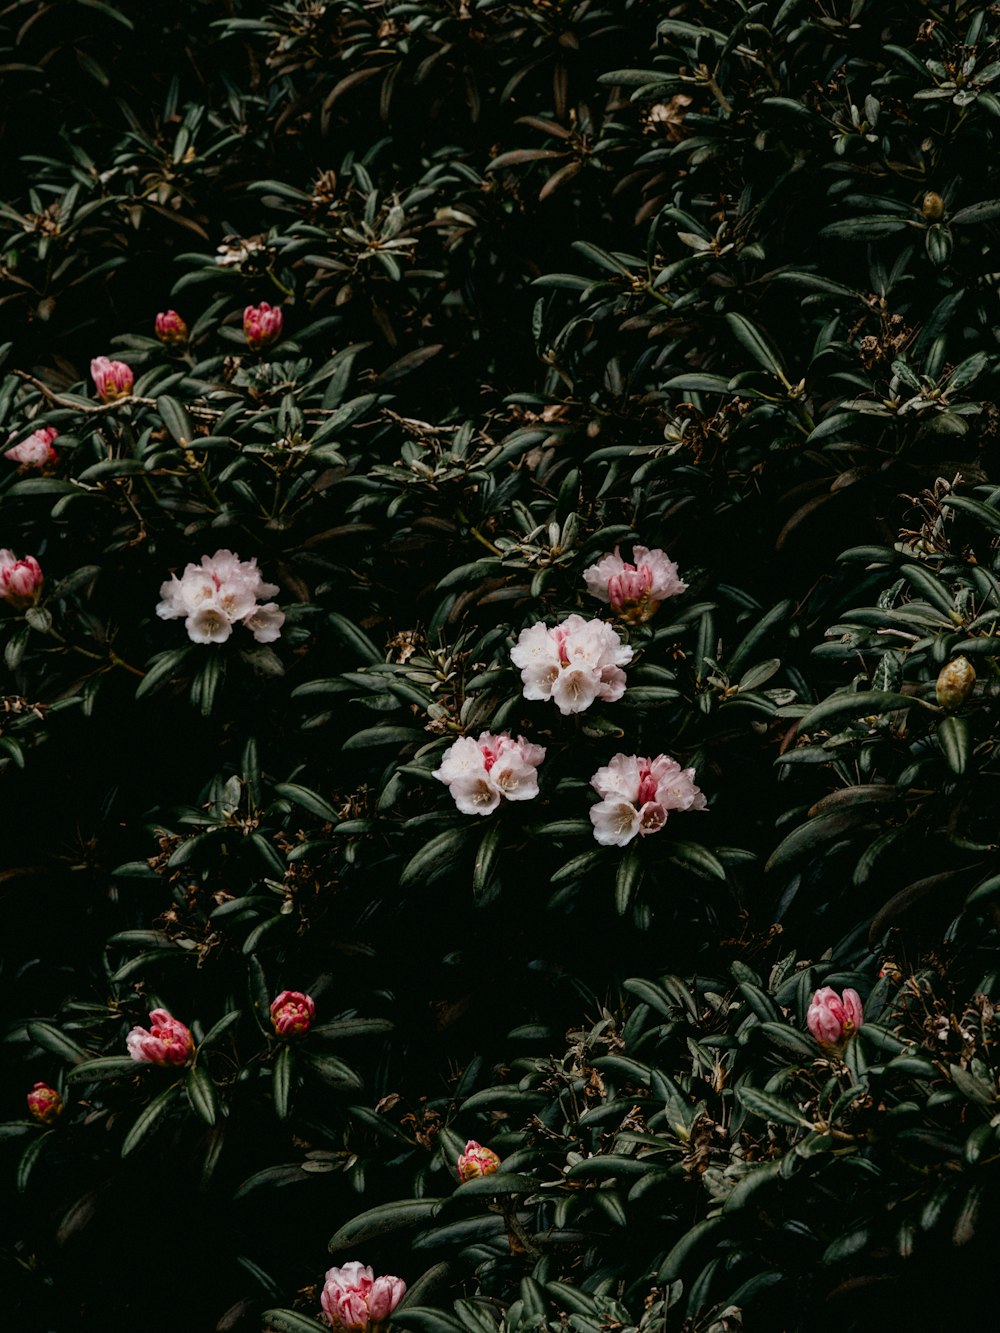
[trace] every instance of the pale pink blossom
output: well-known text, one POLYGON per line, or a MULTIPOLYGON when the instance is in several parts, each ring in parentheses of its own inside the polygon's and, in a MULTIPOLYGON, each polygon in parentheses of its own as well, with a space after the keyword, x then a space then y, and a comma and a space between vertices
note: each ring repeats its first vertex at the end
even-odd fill
POLYGON ((461 813, 486 815, 496 809, 502 799, 516 801, 532 799, 538 794, 537 769, 545 757, 545 748, 531 743, 519 736, 515 741, 506 731, 496 735, 483 731, 477 741, 468 736, 456 740, 444 754, 441 765, 432 775, 447 785, 461 813))
POLYGON ((114 361, 102 356, 91 360, 91 375, 99 397, 103 403, 109 403, 131 395, 135 376, 129 366, 120 361, 114 361))
POLYGON ((134 1061, 167 1066, 177 1066, 187 1064, 194 1053, 194 1040, 191 1032, 184 1024, 174 1018, 164 1009, 154 1009, 149 1015, 151 1022, 149 1030, 136 1026, 127 1034, 126 1043, 128 1053, 134 1061))
POLYGON ((243 327, 246 340, 251 350, 256 351, 266 347, 275 342, 281 335, 283 327, 283 315, 280 307, 274 307, 263 301, 258 307, 249 306, 244 310, 243 327))
POLYGON ((582 712, 597 699, 613 702, 621 698, 625 690, 626 678, 621 668, 631 660, 633 649, 624 643, 614 629, 599 619, 585 620, 578 615, 572 615, 552 629, 540 623, 523 629, 511 653, 511 661, 521 672, 524 698, 531 700, 552 699, 563 715, 582 712))
POLYGON ((4 457, 26 466, 41 467, 56 460, 57 454, 51 443, 60 434, 55 428, 45 427, 37 430, 31 435, 5 451, 4 457))
POLYGON ((154 325, 156 336, 164 344, 170 346, 178 346, 183 345, 188 341, 189 331, 185 321, 177 312, 171 309, 157 314, 154 325))
POLYGON ((859 995, 855 990, 848 988, 840 995, 830 987, 823 987, 814 993, 807 1014, 807 1025, 811 1034, 823 1046, 838 1046, 863 1024, 863 1009, 859 995))
POLYGON ((0 600, 6 600, 15 605, 23 605, 37 601, 44 579, 42 572, 37 560, 32 556, 27 556, 19 561, 10 549, 0 549, 0 600))
POLYGON ((42 1124, 49 1124, 53 1122, 62 1114, 64 1107, 64 1102, 58 1091, 43 1082, 36 1082, 32 1090, 27 1095, 27 1104, 30 1115, 38 1122, 42 1124))
POLYGON ((174 575, 162 584, 156 612, 161 619, 184 618, 189 637, 198 644, 221 643, 230 638, 234 624, 242 624, 248 628, 257 642, 268 643, 278 639, 285 615, 272 600, 261 605, 258 599, 278 593, 278 587, 263 580, 255 559, 243 562, 232 551, 220 550, 212 556, 204 556, 199 564, 188 564, 180 578, 174 575))
POLYGON ((333 1328, 348 1333, 363 1333, 371 1327, 385 1322, 399 1303, 406 1290, 406 1283, 398 1277, 386 1276, 375 1279, 372 1268, 353 1261, 339 1268, 333 1268, 327 1271, 321 1298, 324 1315, 333 1328))
POLYGON ((457 1171, 461 1182, 496 1173, 501 1165, 501 1160, 497 1154, 474 1140, 466 1142, 465 1151, 457 1158, 457 1171))
POLYGON ((682 769, 675 759, 662 754, 653 759, 618 753, 592 776, 591 784, 603 799, 589 809, 597 841, 603 845, 625 846, 637 835, 645 836, 663 829, 670 811, 706 810, 707 803, 703 794, 694 782, 694 768, 682 769))
POLYGON ((636 545, 633 549, 633 563, 622 560, 618 548, 584 571, 583 576, 589 592, 601 601, 609 603, 614 611, 627 621, 638 623, 652 618, 662 601, 687 590, 687 584, 679 578, 677 566, 662 550, 636 545))
POLYGON ((315 1013, 315 1004, 312 997, 305 993, 283 990, 270 1005, 270 1016, 275 1032, 282 1037, 304 1033, 308 1031, 315 1013))

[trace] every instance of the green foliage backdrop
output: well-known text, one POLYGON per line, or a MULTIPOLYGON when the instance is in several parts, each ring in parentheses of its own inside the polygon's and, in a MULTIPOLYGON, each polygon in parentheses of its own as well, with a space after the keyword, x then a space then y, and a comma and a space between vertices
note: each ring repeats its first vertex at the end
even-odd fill
POLYGON ((993 1300, 999 1114, 993 1005, 998 979, 998 371, 1000 20, 992 5, 864 0, 596 0, 232 1, 22 0, 2 10, 1 427, 9 448, 50 427, 57 458, 40 469, 0 457, 0 544, 45 573, 37 600, 0 602, 4 1046, 0 1168, 19 1196, 0 1224, 0 1287, 12 1329, 315 1329, 323 1268, 359 1258, 411 1287, 392 1324, 411 1333, 798 1330, 940 1327, 934 1308, 973 1328, 993 1300), (633 651, 625 696, 570 717, 525 698, 509 652, 523 628, 576 615, 609 617, 633 651), (258 563, 286 617, 278 640, 199 644, 155 608, 169 574, 226 548, 258 563), (708 812, 673 813, 658 837, 598 847, 589 818, 591 775, 615 753, 669 754, 695 770, 708 812), (455 738, 490 730, 545 745, 538 798, 463 815, 433 774, 455 738), (583 569, 634 542, 669 551, 689 587, 642 624, 625 624, 586 594, 583 569), (198 1055, 188 1067, 137 1066, 124 1035, 159 1005, 192 1027, 198 1055), (805 1027, 812 992, 825 985, 861 993, 866 1021, 839 1053, 819 1046, 805 1027), (283 989, 312 994, 318 1017, 305 1037, 277 1039, 267 1009, 283 989), (131 367, 133 393, 102 404, 87 373, 99 355, 131 367), (249 350, 242 311, 263 301, 282 308, 282 336, 249 350), (456 1158, 474 1136, 502 1157, 498 1174, 459 1184, 456 1158), (60 1090, 66 1110, 48 1126, 25 1117, 25 1093, 41 1079, 60 1090), (190 337, 172 345, 153 336, 156 314, 177 309, 190 337))

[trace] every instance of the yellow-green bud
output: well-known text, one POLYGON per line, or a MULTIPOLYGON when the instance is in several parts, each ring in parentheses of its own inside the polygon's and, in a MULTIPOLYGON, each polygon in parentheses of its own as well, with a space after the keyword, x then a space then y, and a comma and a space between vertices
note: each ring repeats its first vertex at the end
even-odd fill
POLYGON ((938 704, 945 708, 955 709, 968 697, 976 681, 976 673, 971 663, 963 656, 958 656, 945 665, 939 673, 936 684, 936 697, 938 704))

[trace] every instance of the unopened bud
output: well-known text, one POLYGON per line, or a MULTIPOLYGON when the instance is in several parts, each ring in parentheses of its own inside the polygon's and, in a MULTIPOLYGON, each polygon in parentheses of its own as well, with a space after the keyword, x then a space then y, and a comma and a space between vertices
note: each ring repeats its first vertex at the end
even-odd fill
POLYGON ((937 677, 936 686, 936 700, 942 708, 955 709, 966 699, 972 690, 976 680, 976 673, 971 663, 963 655, 955 658, 944 666, 937 677))
POLYGON ((945 210, 944 201, 940 195, 933 191, 928 191, 924 196, 922 203, 922 214, 930 221, 938 221, 943 217, 945 210))

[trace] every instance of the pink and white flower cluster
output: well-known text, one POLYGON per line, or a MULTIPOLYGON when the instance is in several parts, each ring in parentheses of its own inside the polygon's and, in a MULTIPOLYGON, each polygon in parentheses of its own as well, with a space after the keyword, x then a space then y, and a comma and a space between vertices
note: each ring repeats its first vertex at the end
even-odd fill
POLYGON ((860 997, 854 989, 846 988, 841 995, 828 986, 815 991, 807 1013, 807 1027, 817 1042, 824 1046, 839 1046, 863 1024, 863 1009, 860 997))
POLYGON ((561 713, 567 715, 584 711, 597 699, 613 702, 621 698, 626 689, 626 677, 621 668, 631 660, 634 651, 623 642, 614 629, 600 619, 586 620, 574 614, 552 629, 540 623, 523 630, 511 652, 511 662, 521 670, 524 698, 531 700, 552 699, 561 713))
POLYGON ((0 549, 0 600, 6 600, 15 605, 24 605, 36 601, 44 580, 38 561, 31 555, 19 560, 10 549, 0 549))
POLYGON ((188 635, 194 642, 205 644, 224 642, 231 636, 233 624, 240 623, 248 628, 258 643, 270 643, 278 638, 285 616, 276 603, 270 600, 259 605, 258 599, 271 597, 278 592, 278 587, 263 581, 255 559, 244 561, 228 550, 219 550, 212 556, 203 556, 200 565, 188 564, 180 578, 173 574, 160 588, 161 601, 155 611, 163 619, 184 618, 188 635))
POLYGON ((4 452, 4 457, 26 466, 41 467, 56 460, 57 454, 51 443, 60 434, 55 428, 45 427, 37 430, 32 434, 4 452))
POLYGON ((151 1024, 149 1031, 136 1025, 127 1035, 126 1044, 129 1056, 137 1062, 151 1063, 163 1066, 177 1066, 186 1064, 194 1054, 194 1038, 186 1025, 172 1017, 166 1009, 155 1009, 149 1013, 151 1024))
POLYGON ((661 550, 637 545, 633 547, 633 563, 623 561, 616 546, 614 554, 607 554, 596 564, 585 570, 583 576, 590 594, 607 603, 628 622, 641 623, 652 617, 664 599, 686 591, 688 585, 679 577, 677 565, 661 550))
POLYGON ((333 1268, 327 1271, 321 1298, 324 1315, 333 1328, 348 1333, 360 1333, 385 1322, 405 1294, 406 1284, 402 1279, 394 1276, 382 1276, 376 1279, 372 1268, 353 1260, 339 1268, 333 1268))
POLYGON ((487 815, 496 809, 502 799, 515 801, 533 799, 538 793, 537 769, 545 757, 545 748, 531 743, 520 736, 514 741, 506 731, 497 735, 483 731, 477 741, 468 736, 460 738, 445 752, 441 765, 432 775, 446 784, 459 810, 466 814, 487 815))
POLYGON ((462 1183, 477 1178, 494 1174, 498 1171, 502 1163, 500 1157, 490 1149, 473 1140, 468 1140, 464 1152, 457 1158, 457 1172, 462 1183))
POLYGON ((596 839, 602 845, 624 846, 638 835, 644 836, 661 831, 670 811, 706 810, 707 803, 703 794, 694 782, 694 768, 682 769, 675 759, 662 754, 653 759, 619 753, 593 775, 591 782, 601 798, 589 811, 596 839))

